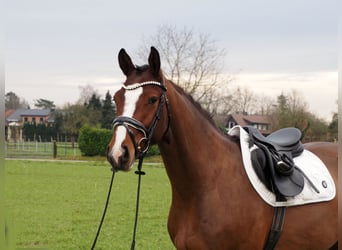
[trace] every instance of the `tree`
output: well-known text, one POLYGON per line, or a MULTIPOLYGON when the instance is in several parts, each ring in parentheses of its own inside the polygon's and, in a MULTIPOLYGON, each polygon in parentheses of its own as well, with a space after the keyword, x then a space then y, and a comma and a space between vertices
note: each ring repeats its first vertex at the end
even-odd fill
POLYGON ((283 127, 290 127, 292 126, 300 128, 304 130, 309 124, 307 105, 303 97, 300 97, 298 93, 294 89, 291 93, 286 95, 283 93, 277 97, 277 104, 273 114, 275 116, 274 125, 275 129, 283 127))
POLYGON ((231 77, 228 77, 221 74, 224 64, 225 50, 218 48, 216 43, 209 35, 195 32, 191 29, 185 27, 180 30, 174 26, 164 25, 159 27, 156 34, 144 40, 142 45, 139 49, 137 53, 140 58, 146 58, 145 52, 149 50, 148 46, 153 45, 158 48, 159 53, 161 54, 162 68, 167 77, 180 86, 188 93, 194 97, 206 109, 210 112, 214 113, 222 97, 229 100, 222 95, 225 94, 228 98, 230 95, 227 89, 227 84, 231 81, 231 77))
POLYGON ((112 97, 109 91, 106 92, 105 98, 102 102, 102 115, 101 124, 102 128, 111 129, 112 127, 113 121, 116 115, 116 112, 115 107, 112 101, 112 97))
POLYGON ((213 89, 209 92, 207 92, 205 98, 201 100, 201 103, 204 108, 212 114, 210 115, 224 114, 228 114, 234 110, 235 106, 234 100, 234 95, 230 93, 230 90, 225 86, 221 88, 215 88, 213 89))
POLYGON ((60 115, 62 116, 62 120, 63 120, 61 128, 61 132, 73 138, 74 141, 78 136, 79 130, 83 125, 87 124, 92 126, 96 126, 98 121, 95 121, 91 119, 91 115, 89 115, 89 111, 85 105, 77 104, 67 104, 64 108, 63 115, 60 111, 60 115))
POLYGON ((290 94, 286 94, 282 93, 278 96, 277 100, 277 104, 273 112, 272 117, 273 130, 286 127, 295 127, 302 131, 302 139, 307 140, 327 140, 327 124, 323 120, 318 118, 312 113, 308 109, 307 104, 301 96, 297 92, 293 90, 290 94))
POLYGON ((47 109, 54 109, 56 106, 53 101, 52 101, 45 99, 41 98, 37 100, 35 100, 34 106, 38 108, 47 109))
POLYGON ((26 141, 27 140, 33 140, 37 139, 35 137, 35 132, 36 132, 35 130, 36 124, 32 123, 24 123, 22 130, 23 131, 23 135, 26 141))
POLYGON ((333 116, 331 122, 330 122, 328 127, 330 135, 334 141, 336 141, 338 137, 338 113, 336 112, 337 113, 333 113, 333 116))
POLYGON ((98 92, 94 88, 94 87, 88 84, 89 85, 87 85, 83 87, 80 86, 79 88, 80 90, 80 96, 77 102, 77 104, 84 104, 89 103, 89 101, 95 93, 96 96, 99 96, 98 92))
POLYGON ((23 129, 23 136, 25 140, 29 140, 33 141, 34 140, 45 141, 49 141, 52 139, 56 139, 57 134, 57 130, 55 126, 51 125, 47 126, 46 124, 42 123, 37 123, 39 124, 26 122, 23 126, 22 131, 23 129))
POLYGON ((5 109, 14 109, 25 108, 29 108, 29 105, 26 100, 22 99, 15 94, 15 93, 11 91, 5 94, 5 109))
POLYGON ((255 112, 256 114, 265 115, 271 115, 274 109, 275 105, 274 98, 262 94, 260 95, 255 95, 255 112))
POLYGON ((87 124, 91 124, 97 126, 101 126, 102 114, 102 104, 99 96, 95 93, 94 92, 88 102, 84 104, 88 112, 87 111, 88 118, 90 122, 87 124))
POLYGON ((88 104, 86 101, 85 106, 88 108, 86 109, 97 110, 101 110, 102 106, 100 98, 96 93, 93 93, 91 96, 91 97, 88 102, 88 104))
POLYGON ((246 88, 241 89, 239 86, 234 93, 234 101, 235 107, 234 107, 237 112, 248 113, 252 113, 255 104, 256 98, 254 93, 248 89, 246 88))
POLYGON ((328 141, 332 140, 329 137, 328 130, 328 126, 327 122, 322 119, 319 118, 312 113, 308 113, 308 123, 309 125, 306 130, 303 136, 304 140, 307 141, 328 141))
POLYGON ((290 116, 291 116, 288 106, 288 97, 283 93, 281 93, 277 98, 277 104, 275 109, 273 113, 273 129, 275 129, 275 130, 280 128, 289 126, 287 122, 289 117, 290 116))

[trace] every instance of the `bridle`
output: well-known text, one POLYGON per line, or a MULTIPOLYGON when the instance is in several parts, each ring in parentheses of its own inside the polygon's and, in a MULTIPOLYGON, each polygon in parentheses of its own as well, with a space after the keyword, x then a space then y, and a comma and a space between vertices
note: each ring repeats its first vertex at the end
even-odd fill
POLYGON ((146 174, 142 170, 142 165, 144 157, 149 149, 152 136, 156 126, 161 117, 162 112, 164 103, 165 103, 167 111, 168 119, 168 123, 165 131, 162 138, 168 133, 170 125, 171 116, 169 104, 166 94, 167 89, 165 85, 164 81, 160 82, 154 81, 148 81, 140 83, 135 83, 127 86, 123 84, 123 88, 127 91, 134 90, 138 88, 142 88, 146 86, 153 86, 160 87, 163 91, 160 97, 160 101, 157 110, 153 119, 150 125, 147 129, 143 123, 134 118, 125 116, 120 116, 114 119, 113 124, 113 130, 118 126, 124 126, 126 129, 134 145, 135 149, 135 156, 138 160, 139 158, 138 169, 135 173, 138 175, 138 182, 136 202, 136 209, 131 248, 131 250, 135 249, 135 241, 139 207, 140 193, 141 176, 146 174), (144 136, 137 142, 135 138, 134 134, 131 128, 135 129, 141 132, 144 136))
POLYGON ((166 130, 164 131, 163 138, 167 133, 170 126, 170 121, 171 117, 169 103, 166 94, 167 89, 165 85, 164 81, 160 82, 154 81, 148 81, 140 83, 135 83, 127 86, 125 85, 121 86, 127 91, 134 90, 138 88, 142 88, 146 86, 153 86, 160 87, 163 91, 160 97, 160 101, 157 110, 153 119, 150 125, 147 129, 144 124, 136 119, 132 117, 124 116, 119 116, 113 120, 113 126, 114 130, 118 126, 124 126, 126 129, 133 143, 135 150, 135 156, 139 159, 145 155, 148 150, 150 146, 151 139, 154 131, 157 124, 160 119, 163 108, 164 103, 165 103, 167 111, 168 118, 168 122, 166 130), (142 133, 143 137, 137 142, 133 133, 132 128, 142 133))
MULTIPOLYGON (((162 82, 152 81, 148 81, 140 83, 135 83, 127 86, 123 84, 123 88, 128 91, 147 86, 155 86, 160 87, 163 91, 160 97, 160 101, 155 115, 148 128, 141 122, 134 118, 126 116, 119 116, 113 120, 113 130, 118 126, 124 126, 126 129, 134 145, 135 149, 135 155, 138 160, 139 158, 138 169, 135 173, 138 175, 138 182, 136 202, 136 209, 131 248, 131 250, 135 249, 135 241, 139 207, 140 192, 141 176, 146 174, 142 170, 142 165, 144 157, 149 149, 152 136, 156 126, 161 117, 162 112, 164 103, 165 103, 167 112, 168 119, 168 123, 163 135, 162 138, 165 137, 169 130, 171 118, 170 108, 168 100, 166 94, 167 89, 163 80, 162 82), (133 133, 132 128, 141 132, 144 136, 137 142, 133 133), (145 144, 143 148, 143 144, 145 144)), ((109 202, 111 192, 114 178, 116 170, 112 167, 112 176, 104 209, 100 223, 98 227, 96 235, 91 248, 93 250, 96 244, 105 216, 109 202)))

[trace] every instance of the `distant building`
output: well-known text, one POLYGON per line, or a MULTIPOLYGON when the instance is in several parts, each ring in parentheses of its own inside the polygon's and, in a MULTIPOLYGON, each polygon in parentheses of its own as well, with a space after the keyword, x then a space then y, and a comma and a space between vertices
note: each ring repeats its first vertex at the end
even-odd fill
MULTIPOLYGON (((53 124, 55 121, 55 112, 54 110, 46 109, 18 109, 14 111, 12 110, 8 111, 9 115, 7 116, 6 117, 6 124, 10 125, 11 123, 15 123, 21 126, 23 126, 25 122, 40 124, 38 123, 43 123, 46 125, 53 124)), ((7 114, 7 110, 6 113, 7 114)))
POLYGON ((13 109, 9 109, 5 111, 5 125, 8 125, 8 118, 17 110, 13 109))
POLYGON ((264 135, 269 135, 272 131, 271 121, 270 116, 266 115, 251 115, 244 113, 234 113, 236 114, 232 114, 228 115, 228 117, 226 125, 227 129, 230 129, 236 125, 245 126, 252 126, 256 128, 264 135))
POLYGON ((18 109, 16 110, 7 110, 6 113, 5 132, 7 141, 11 141, 9 140, 15 141, 22 140, 22 129, 24 124, 27 123, 44 124, 48 126, 55 123, 55 111, 48 109, 18 109))

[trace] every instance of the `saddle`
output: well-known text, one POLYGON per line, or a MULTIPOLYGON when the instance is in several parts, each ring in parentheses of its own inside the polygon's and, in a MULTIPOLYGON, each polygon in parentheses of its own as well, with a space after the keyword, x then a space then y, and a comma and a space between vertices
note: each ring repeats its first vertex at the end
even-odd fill
POLYGON ((256 174, 269 190, 275 193, 277 201, 286 201, 286 197, 292 197, 297 195, 304 189, 304 174, 300 169, 296 167, 293 158, 300 155, 303 152, 304 148, 300 141, 301 137, 301 131, 296 128, 284 128, 276 131, 266 137, 261 134, 259 130, 251 126, 243 127, 249 133, 249 148, 255 147, 251 153, 251 161, 256 174))

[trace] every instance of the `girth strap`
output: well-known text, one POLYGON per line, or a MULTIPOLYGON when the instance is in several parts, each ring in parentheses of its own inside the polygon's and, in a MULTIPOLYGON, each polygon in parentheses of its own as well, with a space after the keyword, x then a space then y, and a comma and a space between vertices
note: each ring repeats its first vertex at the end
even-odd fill
POLYGON ((275 207, 274 210, 273 220, 272 223, 271 228, 268 235, 264 248, 264 250, 274 250, 280 238, 284 221, 285 215, 285 211, 286 207, 275 207))

